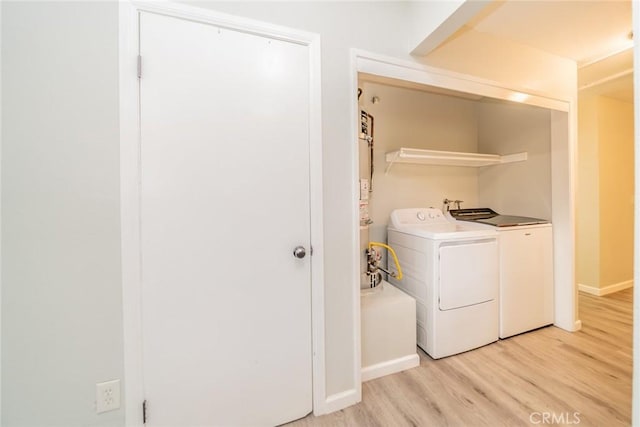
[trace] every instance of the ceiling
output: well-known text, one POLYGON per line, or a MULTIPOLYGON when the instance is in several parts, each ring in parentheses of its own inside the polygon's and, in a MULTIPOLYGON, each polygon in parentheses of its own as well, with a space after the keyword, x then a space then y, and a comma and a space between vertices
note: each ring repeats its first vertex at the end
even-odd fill
POLYGON ((466 24, 478 31, 509 39, 556 55, 573 59, 580 63, 584 63, 629 46, 630 42, 628 36, 632 28, 631 1, 610 0, 606 1, 536 1, 511 0, 494 2, 466 24))
MULTIPOLYGON (((477 31, 508 39, 555 55, 573 59, 578 63, 579 70, 587 68, 596 62, 601 69, 605 70, 606 58, 615 53, 631 47, 633 42, 628 38, 632 28, 631 0, 581 1, 566 1, 540 0, 536 1, 518 0, 496 0, 488 6, 465 25, 477 31)), ((621 76, 610 81, 601 76, 597 81, 603 84, 589 86, 589 90, 597 90, 608 96, 620 97, 626 92, 625 97, 629 99, 633 90, 632 81, 628 74, 623 76, 621 65, 612 63, 606 72, 611 76, 621 76)), ((624 69, 628 70, 628 63, 624 69)))

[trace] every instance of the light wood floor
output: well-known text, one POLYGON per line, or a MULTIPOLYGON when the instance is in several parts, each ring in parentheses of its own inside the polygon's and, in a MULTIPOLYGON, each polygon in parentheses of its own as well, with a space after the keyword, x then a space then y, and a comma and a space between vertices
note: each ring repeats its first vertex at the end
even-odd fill
POLYGON ((580 332, 570 333, 552 326, 504 340, 463 354, 435 361, 420 351, 420 367, 363 383, 362 403, 322 417, 308 416, 289 425, 294 426, 519 426, 542 425, 542 413, 554 414, 556 421, 583 426, 628 426, 631 422, 632 328, 632 289, 601 297, 581 294, 579 298, 580 316, 584 326, 580 332))

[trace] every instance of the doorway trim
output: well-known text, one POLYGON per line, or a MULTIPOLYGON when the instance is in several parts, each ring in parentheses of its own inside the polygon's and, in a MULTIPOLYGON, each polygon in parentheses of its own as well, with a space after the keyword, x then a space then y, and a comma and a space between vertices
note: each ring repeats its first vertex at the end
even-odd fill
MULTIPOLYGON (((575 230, 575 157, 577 142, 577 103, 575 99, 558 99, 543 93, 539 93, 526 89, 505 87, 496 82, 468 75, 424 65, 420 63, 356 49, 351 50, 352 75, 351 102, 352 107, 353 139, 357 145, 359 116, 357 95, 358 83, 361 74, 377 77, 393 79, 509 101, 545 108, 551 110, 552 152, 551 166, 552 180, 552 223, 554 223, 554 277, 555 315, 554 325, 568 331, 577 331, 582 327, 577 312, 577 288, 575 280, 575 230), (554 136, 558 142, 554 144, 554 136)), ((359 165, 356 153, 354 177, 357 182, 359 165)), ((357 201, 359 196, 355 184, 352 196, 357 201)), ((360 312, 356 306, 355 311, 360 312)))
POLYGON ((310 102, 309 117, 310 209, 311 241, 314 253, 311 259, 311 312, 313 412, 319 414, 326 412, 324 284, 323 206, 322 167, 320 35, 292 29, 191 6, 166 2, 152 2, 131 0, 119 3, 120 160, 120 200, 124 354, 124 382, 125 426, 143 426, 142 405, 144 398, 144 385, 142 371, 142 315, 140 217, 140 108, 138 66, 139 38, 139 12, 146 12, 179 18, 302 45, 309 49, 310 65, 310 102))

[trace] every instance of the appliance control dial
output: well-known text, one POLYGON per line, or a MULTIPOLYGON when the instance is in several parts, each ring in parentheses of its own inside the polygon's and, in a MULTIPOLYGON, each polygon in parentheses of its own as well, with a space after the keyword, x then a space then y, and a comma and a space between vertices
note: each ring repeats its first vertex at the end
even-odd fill
POLYGON ((425 216, 424 212, 420 211, 417 214, 417 216, 418 220, 423 221, 425 220, 425 216))

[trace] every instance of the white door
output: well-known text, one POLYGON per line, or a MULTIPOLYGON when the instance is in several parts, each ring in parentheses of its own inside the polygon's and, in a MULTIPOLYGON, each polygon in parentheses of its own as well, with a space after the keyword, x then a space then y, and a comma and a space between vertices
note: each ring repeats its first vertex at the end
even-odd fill
POLYGON ((148 426, 211 426, 276 425, 307 415, 312 409, 311 295, 310 288, 309 127, 309 51, 306 46, 151 13, 140 14, 140 54, 142 59, 141 98, 141 223, 143 370, 148 426), (305 248, 308 256, 298 259, 292 254, 297 245, 305 248))

